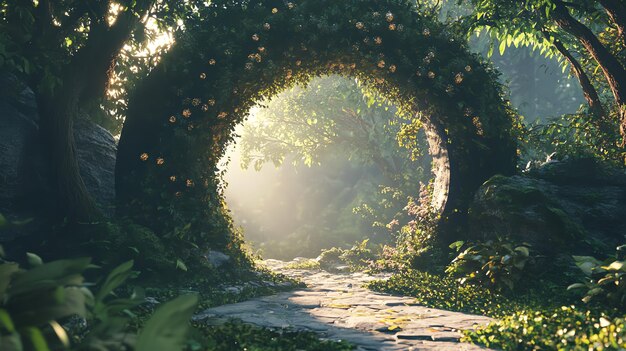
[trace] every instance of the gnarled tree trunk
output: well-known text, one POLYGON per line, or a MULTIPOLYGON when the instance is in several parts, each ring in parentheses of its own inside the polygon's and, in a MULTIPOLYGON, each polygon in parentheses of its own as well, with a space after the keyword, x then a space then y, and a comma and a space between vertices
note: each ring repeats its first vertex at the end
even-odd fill
POLYGON ((149 8, 151 2, 147 0, 136 6, 142 11, 134 12, 127 10, 119 15, 114 25, 109 27, 104 20, 94 24, 90 31, 87 43, 74 56, 63 72, 62 85, 51 94, 40 94, 39 99, 42 121, 42 132, 50 157, 53 183, 58 201, 59 214, 65 216, 72 222, 90 221, 100 217, 96 204, 89 194, 81 177, 77 160, 75 143, 73 135, 73 123, 82 106, 91 101, 103 97, 117 56, 144 12, 149 8))
POLYGON ((599 65, 613 94, 616 105, 619 110, 622 136, 626 138, 626 108, 623 107, 626 103, 626 70, 619 61, 599 40, 591 30, 572 16, 569 11, 563 3, 558 2, 555 9, 552 11, 552 15, 557 24, 565 31, 573 36, 580 42, 599 65))

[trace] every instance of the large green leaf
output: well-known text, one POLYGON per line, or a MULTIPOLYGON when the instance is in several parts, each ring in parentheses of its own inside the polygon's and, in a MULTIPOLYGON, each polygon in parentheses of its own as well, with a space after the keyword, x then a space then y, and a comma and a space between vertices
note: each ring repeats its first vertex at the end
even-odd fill
POLYGON ((584 274, 590 276, 592 273, 594 268, 599 267, 602 263, 598 260, 593 257, 589 256, 572 256, 576 264, 583 272, 584 274))
POLYGON ((12 275, 19 270, 19 266, 14 263, 6 263, 0 265, 0 299, 2 299, 7 290, 11 280, 12 275))
POLYGON ((19 333, 13 333, 6 335, 0 335, 0 350, 5 351, 22 351, 24 350, 19 333))
POLYGON ((131 260, 116 267, 107 277, 95 297, 97 301, 101 301, 110 293, 126 281, 130 277, 136 273, 131 270, 135 261, 131 260))
POLYGON ((9 304, 8 309, 14 322, 18 326, 35 326, 44 324, 50 321, 73 315, 86 316, 86 297, 82 288, 78 287, 61 287, 59 286, 52 290, 38 291, 35 293, 19 295, 9 300, 9 304))
POLYGON ((135 351, 173 351, 182 350, 183 344, 187 333, 189 329, 189 322, 192 315, 198 302, 198 296, 194 294, 181 296, 159 307, 154 314, 148 321, 143 329, 140 333, 137 340, 135 351))
POLYGON ((37 351, 51 351, 42 333, 38 328, 32 327, 27 327, 21 334, 30 345, 32 350, 37 351))
POLYGON ((79 258, 77 259, 60 260, 40 265, 32 269, 15 275, 9 291, 11 295, 19 294, 39 289, 39 283, 61 285, 79 285, 83 283, 82 272, 88 268, 91 260, 90 258, 79 258))

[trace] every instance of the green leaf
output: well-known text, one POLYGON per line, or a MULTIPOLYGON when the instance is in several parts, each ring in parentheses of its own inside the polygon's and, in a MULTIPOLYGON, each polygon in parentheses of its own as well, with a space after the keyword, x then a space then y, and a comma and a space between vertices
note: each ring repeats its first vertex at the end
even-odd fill
POLYGON ((517 246, 514 251, 516 251, 522 254, 523 256, 528 257, 529 257, 530 253, 528 248, 524 246, 517 246))
POLYGON ((456 241, 449 245, 449 248, 454 250, 458 252, 461 249, 465 242, 463 241, 456 241))
POLYGON ((177 259, 176 263, 176 267, 177 269, 181 269, 183 271, 188 271, 188 269, 184 262, 182 260, 178 259, 177 259))
POLYGON ((50 351, 47 343, 41 331, 37 328, 32 327, 28 327, 22 334, 30 343, 34 351, 50 351))
POLYGON ((5 351, 22 351, 24 350, 19 333, 13 333, 8 335, 0 335, 0 350, 5 351))
POLYGON ((159 307, 148 321, 139 334, 135 347, 135 351, 177 351, 183 349, 185 337, 189 329, 189 322, 198 302, 198 296, 194 294, 181 296, 159 307))
POLYGON ((78 285, 82 284, 83 280, 81 273, 88 268, 91 260, 90 258, 81 258, 77 259, 58 260, 38 266, 28 271, 16 274, 11 285, 10 291, 13 295, 31 291, 36 288, 38 284, 69 285, 78 285))
POLYGON ((0 309, 0 326, 3 330, 8 332, 11 333, 15 332, 15 327, 13 322, 10 316, 6 310, 2 309, 0 309))
POLYGON ((601 264, 602 263, 593 257, 589 256, 572 256, 576 264, 581 270, 586 275, 590 276, 592 273, 593 269, 600 266, 601 264))
POLYGON ((33 253, 27 252, 26 255, 27 256, 27 260, 30 266, 33 267, 39 266, 43 264, 43 260, 37 255, 33 253))
POLYGON ((582 283, 576 283, 569 285, 567 288, 567 290, 570 290, 584 288, 586 287, 586 285, 582 283))
POLYGON ((606 270, 613 271, 626 271, 626 261, 614 261, 608 266, 603 266, 602 268, 606 270))
POLYGON ((14 263, 5 263, 0 265, 0 300, 4 296, 10 283, 12 275, 19 270, 19 266, 14 263))
POLYGON ((136 273, 131 270, 133 266, 135 261, 131 260, 121 264, 111 271, 102 285, 99 290, 95 297, 96 301, 102 301, 105 297, 122 284, 130 277, 136 273))

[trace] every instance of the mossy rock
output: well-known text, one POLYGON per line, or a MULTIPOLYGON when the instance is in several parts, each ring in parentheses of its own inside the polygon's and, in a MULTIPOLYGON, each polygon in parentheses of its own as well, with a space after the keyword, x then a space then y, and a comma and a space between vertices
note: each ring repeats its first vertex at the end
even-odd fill
POLYGON ((471 237, 482 240, 505 236, 510 237, 517 241, 530 243, 538 253, 550 256, 561 253, 572 254, 591 254, 611 248, 625 240, 626 226, 626 189, 620 185, 625 178, 624 171, 584 159, 584 161, 552 162, 537 170, 533 170, 527 174, 509 177, 495 176, 485 182, 476 194, 469 213, 469 229, 471 237))

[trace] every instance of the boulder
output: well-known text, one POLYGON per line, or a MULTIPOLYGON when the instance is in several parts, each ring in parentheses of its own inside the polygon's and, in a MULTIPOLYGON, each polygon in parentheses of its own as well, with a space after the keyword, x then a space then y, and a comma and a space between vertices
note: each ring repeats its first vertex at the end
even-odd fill
MULTIPOLYGON (((44 216, 54 206, 45 154, 39 136, 39 117, 34 92, 12 75, 0 74, 0 211, 10 219, 20 219, 44 216)), ((110 133, 83 116, 76 121, 74 131, 80 170, 88 190, 105 214, 112 216, 115 197, 114 174, 116 151, 116 141, 110 133)), ((6 231, 0 234, 0 241, 6 241, 11 239, 17 234, 6 231)))
POLYGON ((499 236, 512 238, 515 242, 528 242, 540 253, 549 255, 564 252, 579 254, 613 251, 616 246, 626 241, 626 169, 613 167, 591 159, 575 159, 566 161, 551 161, 522 175, 517 175, 509 177, 495 176, 483 184, 476 194, 470 209, 469 222, 470 237, 481 240, 499 236))
POLYGON ((230 261, 230 256, 227 255, 219 251, 213 250, 209 250, 205 256, 208 261, 212 266, 216 268, 220 267, 230 261))

